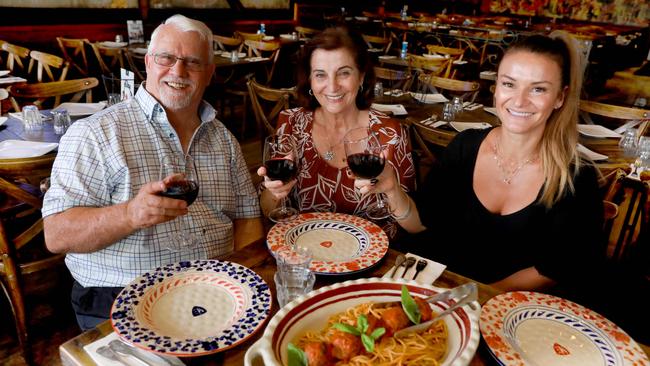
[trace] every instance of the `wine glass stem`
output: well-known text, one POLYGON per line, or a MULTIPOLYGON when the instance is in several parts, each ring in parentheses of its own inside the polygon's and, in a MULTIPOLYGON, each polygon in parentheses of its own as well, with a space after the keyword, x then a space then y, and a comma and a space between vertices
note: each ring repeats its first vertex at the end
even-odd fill
POLYGON ((381 193, 375 193, 376 195, 377 201, 377 205, 376 203, 377 208, 381 208, 381 209, 385 208, 385 203, 384 201, 381 193))
POLYGON ((287 197, 286 196, 281 199, 280 213, 281 212, 282 214, 286 214, 287 211, 286 204, 287 197))

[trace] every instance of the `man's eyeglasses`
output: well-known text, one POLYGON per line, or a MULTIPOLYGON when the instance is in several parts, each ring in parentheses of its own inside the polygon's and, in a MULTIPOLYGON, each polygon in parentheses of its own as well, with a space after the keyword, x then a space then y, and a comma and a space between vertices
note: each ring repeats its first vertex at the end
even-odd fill
POLYGON ((173 67, 178 60, 184 62, 186 68, 191 71, 203 71, 205 64, 198 59, 194 58, 183 58, 173 55, 165 53, 159 54, 153 54, 154 62, 160 66, 169 67, 173 67))

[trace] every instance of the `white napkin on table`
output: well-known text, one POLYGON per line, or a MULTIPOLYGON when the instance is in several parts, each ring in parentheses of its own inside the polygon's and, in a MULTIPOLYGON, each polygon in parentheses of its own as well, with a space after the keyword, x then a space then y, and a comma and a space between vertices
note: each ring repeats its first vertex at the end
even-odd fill
MULTIPOLYGON (((20 120, 22 123, 23 119, 22 112, 9 112, 8 115, 13 118, 20 120)), ((52 117, 44 114, 42 111, 40 114, 44 122, 45 121, 52 119, 52 117)))
POLYGON ((583 154, 588 157, 592 160, 597 161, 607 160, 608 156, 596 152, 589 149, 583 145, 581 144, 577 144, 577 149, 579 153, 583 154))
POLYGON ((441 94, 437 93, 428 93, 410 92, 411 96, 418 101, 423 102, 421 103, 431 104, 448 102, 449 100, 441 94))
POLYGON ((370 106, 378 111, 387 112, 392 112, 392 114, 396 116, 399 115, 406 115, 408 114, 406 110, 402 104, 382 104, 374 103, 370 106))
POLYGON ((494 115, 497 116, 497 111, 495 107, 484 107, 484 111, 486 112, 494 115))
MULTIPOLYGON (((114 331, 112 333, 94 342, 84 346, 84 350, 88 353, 95 363, 100 366, 123 366, 124 364, 107 358, 98 354, 97 349, 102 346, 107 346, 110 341, 115 340, 119 340, 119 336, 114 331)), ((179 358, 171 356, 150 354, 151 353, 137 349, 138 353, 144 358, 146 359, 151 366, 169 366, 169 364, 159 359, 158 356, 165 358, 175 365, 185 365, 179 358)), ((141 366, 142 362, 136 359, 132 356, 127 356, 127 358, 129 365, 136 365, 141 366)))
POLYGON ((251 62, 258 61, 269 60, 269 58, 267 57, 249 57, 244 60, 246 60, 251 62))
POLYGON ((492 126, 488 123, 484 122, 462 122, 454 121, 449 123, 451 127, 453 127, 456 131, 460 132, 465 130, 468 129, 484 129, 489 128, 492 126))
MULTIPOLYGON (((427 266, 422 270, 420 272, 415 279, 416 282, 423 284, 430 285, 443 273, 446 268, 446 265, 441 264, 432 260, 424 258, 414 254, 408 253, 407 252, 406 257, 413 257, 417 260, 423 259, 427 261, 427 266)), ((391 277, 395 268, 393 265, 381 278, 403 278, 407 280, 412 280, 416 272, 416 265, 413 265, 403 276, 404 267, 400 266, 396 271, 394 277, 391 277)))

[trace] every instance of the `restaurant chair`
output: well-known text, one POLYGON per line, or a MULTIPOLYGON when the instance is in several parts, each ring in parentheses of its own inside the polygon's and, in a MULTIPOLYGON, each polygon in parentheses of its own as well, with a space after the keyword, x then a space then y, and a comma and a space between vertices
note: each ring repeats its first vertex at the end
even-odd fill
POLYGON ((316 35, 322 31, 318 29, 317 29, 300 26, 296 26, 295 29, 300 39, 305 39, 305 38, 309 39, 314 37, 316 35))
POLYGON ((90 45, 96 57, 101 73, 105 75, 111 75, 120 76, 119 69, 124 68, 124 61, 122 49, 120 48, 105 47, 100 42, 92 43, 91 41, 90 45))
POLYGON ((0 282, 7 297, 13 314, 18 341, 24 358, 29 365, 31 360, 28 307, 27 295, 35 295, 43 292, 41 286, 46 285, 51 288, 53 283, 36 283, 30 276, 40 272, 45 273, 52 282, 57 278, 54 270, 62 267, 65 254, 52 254, 45 247, 43 235, 43 220, 41 216, 42 200, 43 194, 37 185, 41 179, 49 176, 54 159, 54 153, 39 157, 19 159, 0 159, 0 282))
POLYGON ((6 65, 7 69, 11 71, 14 76, 18 76, 20 73, 24 74, 25 68, 24 60, 29 56, 30 50, 26 48, 6 42, 1 45, 3 51, 7 52, 7 58, 6 65))
POLYGON ((605 216, 607 243, 607 253, 609 258, 614 261, 621 262, 635 260, 634 253, 647 252, 649 243, 645 242, 650 234, 650 202, 647 197, 650 189, 650 180, 640 180, 629 178, 625 169, 618 169, 613 172, 613 178, 604 196, 604 202, 608 202, 607 205, 614 204, 617 208, 617 214, 611 218, 611 222, 607 222, 609 218, 605 216))
MULTIPOLYGON (((582 120, 589 124, 595 123, 591 117, 593 115, 607 118, 611 120, 643 120, 638 130, 638 135, 643 136, 649 127, 650 117, 650 111, 645 109, 620 106, 585 100, 581 100, 579 106, 582 120)), ((617 122, 616 128, 624 123, 617 122)))
POLYGON ((128 48, 123 52, 130 70, 134 73, 135 79, 135 84, 139 85, 146 80, 145 54, 139 53, 132 49, 128 48))
POLYGON ((383 55, 387 54, 391 47, 392 41, 391 37, 387 37, 375 36, 363 34, 362 36, 364 40, 368 46, 368 52, 375 52, 383 55))
POLYGON ((34 50, 30 52, 30 60, 28 68, 28 74, 31 75, 35 65, 36 67, 36 81, 40 82, 44 82, 43 70, 48 78, 49 79, 44 81, 62 81, 66 79, 69 68, 69 63, 62 58, 54 55, 34 50), (55 76, 52 70, 53 69, 59 69, 58 76, 55 76))
POLYGON ((256 33, 250 33, 238 31, 234 31, 234 37, 239 38, 243 41, 249 40, 256 41, 262 41, 264 34, 256 33))
POLYGON ((422 74, 438 76, 445 73, 448 68, 448 66, 451 62, 451 60, 446 58, 432 58, 410 54, 407 54, 407 60, 408 66, 413 74, 422 75, 422 74))
POLYGON ((276 121, 279 114, 283 110, 291 108, 293 103, 297 98, 296 87, 280 89, 274 89, 258 83, 253 78, 248 81, 247 85, 252 107, 257 124, 258 132, 262 141, 266 136, 275 134, 276 121))
POLYGON ((218 35, 213 35, 213 42, 215 51, 224 51, 228 52, 232 51, 241 52, 243 48, 243 39, 239 37, 230 37, 218 35))
POLYGON ((56 37, 60 49, 65 60, 84 77, 88 76, 89 72, 88 63, 85 50, 85 45, 90 43, 88 39, 73 39, 60 37, 56 37))
POLYGON ((424 74, 420 74, 418 78, 420 84, 426 88, 431 88, 435 92, 441 93, 447 97, 454 96, 460 96, 465 101, 473 102, 478 94, 480 87, 479 82, 468 81, 464 81, 453 79, 424 74))
MULTIPOLYGON (((5 65, 2 56, 2 52, 0 52, 0 67, 4 69, 5 65)), ((0 39, 0 51, 3 51, 2 46, 3 44, 8 43, 5 41, 0 39)))
POLYGON ((452 72, 454 62, 458 62, 462 61, 465 51, 464 49, 447 47, 440 46, 436 45, 429 44, 425 46, 429 55, 438 55, 446 58, 448 61, 446 64, 446 68, 443 73, 439 75, 444 77, 453 79, 456 73, 455 67, 452 72))
POLYGON ((12 105, 16 112, 20 112, 23 105, 30 104, 36 104, 40 109, 47 108, 54 108, 60 104, 63 96, 74 94, 66 101, 73 102, 79 102, 85 95, 85 103, 92 103, 92 89, 98 85, 98 80, 95 78, 85 78, 83 79, 75 79, 62 81, 26 84, 19 84, 13 85, 8 88, 12 105))
POLYGON ((388 90, 399 89, 403 91, 409 91, 412 84, 412 74, 407 70, 398 70, 382 67, 375 66, 374 68, 375 74, 377 81, 382 82, 384 89, 388 90))

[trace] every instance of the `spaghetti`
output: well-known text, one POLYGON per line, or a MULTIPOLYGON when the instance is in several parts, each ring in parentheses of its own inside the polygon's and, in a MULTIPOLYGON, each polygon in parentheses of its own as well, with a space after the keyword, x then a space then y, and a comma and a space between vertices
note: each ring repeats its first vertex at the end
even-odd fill
MULTIPOLYGON (((446 355, 448 334, 446 325, 441 319, 425 331, 410 333, 402 337, 384 336, 375 344, 374 353, 363 352, 353 357, 348 362, 342 361, 335 364, 339 366, 398 365, 439 365, 446 355)), ((308 342, 329 342, 328 334, 334 323, 342 323, 354 326, 359 315, 372 316, 381 319, 385 308, 375 308, 372 303, 364 303, 349 309, 343 313, 336 314, 329 319, 326 328, 319 332, 307 332, 297 340, 297 346, 303 349, 308 342)))

